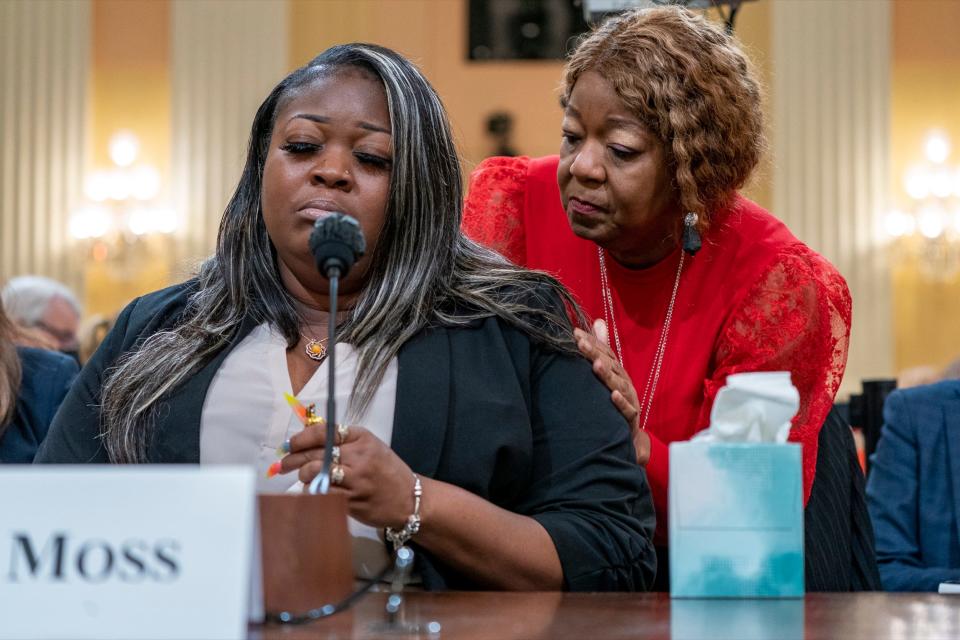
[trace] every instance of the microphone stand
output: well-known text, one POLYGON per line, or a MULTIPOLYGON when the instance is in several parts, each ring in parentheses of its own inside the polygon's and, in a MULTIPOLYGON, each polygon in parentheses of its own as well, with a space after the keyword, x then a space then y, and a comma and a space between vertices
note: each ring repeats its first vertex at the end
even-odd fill
POLYGON ((336 324, 338 285, 341 270, 338 264, 331 264, 325 271, 330 283, 329 292, 330 304, 328 326, 328 347, 327 351, 328 367, 328 391, 326 421, 326 442, 321 472, 312 480, 308 490, 310 494, 328 494, 331 482, 332 451, 335 444, 336 422, 335 377, 336 324))
POLYGON ((411 548, 405 545, 395 550, 393 572, 390 591, 385 607, 385 619, 380 622, 371 623, 369 628, 374 634, 395 635, 404 635, 420 637, 438 638, 442 630, 442 624, 435 620, 429 620, 424 623, 407 620, 405 611, 404 588, 413 569, 415 554, 411 548))

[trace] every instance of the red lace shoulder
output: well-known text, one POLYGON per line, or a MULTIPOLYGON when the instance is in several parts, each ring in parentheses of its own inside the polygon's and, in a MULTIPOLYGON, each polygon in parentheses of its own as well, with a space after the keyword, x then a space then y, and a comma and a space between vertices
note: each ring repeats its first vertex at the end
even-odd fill
POLYGON ((792 382, 800 392, 800 408, 794 419, 790 439, 803 445, 804 503, 808 499, 816 465, 819 430, 831 408, 846 365, 851 319, 851 298, 845 280, 828 261, 801 243, 788 245, 746 293, 720 334, 715 351, 716 365, 712 378, 706 381, 704 415, 707 420, 713 400, 729 374, 741 372, 783 370, 791 372, 792 382))
POLYGON ((497 251, 516 264, 525 264, 525 243, 524 212, 525 193, 530 159, 526 157, 493 157, 482 161, 471 174, 465 203, 462 228, 466 235, 476 241, 497 251))

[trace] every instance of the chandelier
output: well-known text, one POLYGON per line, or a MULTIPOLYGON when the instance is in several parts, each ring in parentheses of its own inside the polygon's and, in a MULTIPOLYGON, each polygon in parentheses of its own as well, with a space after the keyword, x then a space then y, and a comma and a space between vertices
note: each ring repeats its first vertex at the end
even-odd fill
POLYGON ((893 241, 897 260, 915 263, 924 275, 939 280, 950 280, 960 273, 960 165, 950 163, 951 149, 950 139, 944 132, 929 133, 924 142, 925 161, 909 168, 903 177, 903 185, 908 198, 907 207, 889 212, 885 221, 886 233, 893 241))
POLYGON ((92 260, 96 262, 106 261, 127 267, 142 253, 141 249, 155 237, 169 236, 178 229, 178 220, 175 211, 159 199, 162 184, 159 171, 152 165, 138 161, 140 146, 138 138, 130 131, 118 131, 110 139, 108 148, 113 167, 96 170, 88 174, 84 182, 85 204, 71 214, 69 225, 70 235, 77 241, 89 243, 92 260))

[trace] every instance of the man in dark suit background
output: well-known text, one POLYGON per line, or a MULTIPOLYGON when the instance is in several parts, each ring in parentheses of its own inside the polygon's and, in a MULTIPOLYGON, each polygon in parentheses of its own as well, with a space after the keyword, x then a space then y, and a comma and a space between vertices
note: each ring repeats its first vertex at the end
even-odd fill
POLYGON ((876 550, 883 588, 888 591, 937 591, 940 581, 960 580, 960 484, 960 380, 948 380, 935 384, 894 391, 887 399, 884 409, 884 424, 872 463, 867 485, 868 506, 876 535, 876 550))

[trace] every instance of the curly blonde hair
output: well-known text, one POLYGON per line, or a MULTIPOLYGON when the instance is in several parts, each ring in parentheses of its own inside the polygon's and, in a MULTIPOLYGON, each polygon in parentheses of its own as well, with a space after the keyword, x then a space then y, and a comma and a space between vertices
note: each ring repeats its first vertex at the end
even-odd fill
POLYGON ((566 65, 563 82, 564 104, 581 74, 595 70, 612 84, 627 108, 662 141, 684 212, 698 212, 702 230, 707 228, 711 212, 728 204, 756 166, 765 148, 760 86, 754 76, 750 62, 733 38, 699 15, 677 6, 627 12, 607 20, 579 43, 566 65))

